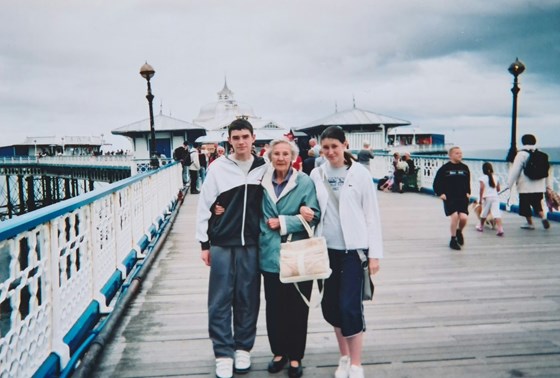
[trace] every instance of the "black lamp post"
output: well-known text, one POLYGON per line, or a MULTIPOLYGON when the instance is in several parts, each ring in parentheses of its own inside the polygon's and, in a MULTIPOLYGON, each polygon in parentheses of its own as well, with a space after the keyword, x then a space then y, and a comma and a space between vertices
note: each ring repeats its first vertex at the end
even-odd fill
POLYGON ((148 101, 149 105, 150 127, 151 136, 150 147, 150 165, 152 169, 157 169, 159 166, 159 162, 156 149, 156 143, 154 123, 153 108, 153 101, 154 97, 151 91, 151 87, 150 80, 154 75, 155 71, 151 65, 146 62, 140 69, 140 73, 147 81, 147 93, 146 97, 148 101))
POLYGON ((525 68, 524 64, 516 58, 515 62, 511 64, 508 70, 514 77, 514 82, 511 91, 513 95, 512 119, 511 138, 511 142, 509 151, 506 160, 509 162, 513 162, 517 152, 516 141, 516 132, 517 110, 517 97, 520 90, 518 84, 518 76, 524 72, 525 68))

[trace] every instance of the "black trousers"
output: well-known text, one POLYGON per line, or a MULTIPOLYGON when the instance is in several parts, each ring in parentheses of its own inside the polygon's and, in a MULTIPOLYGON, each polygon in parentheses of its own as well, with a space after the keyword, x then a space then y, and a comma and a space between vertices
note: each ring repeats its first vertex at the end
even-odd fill
POLYGON ((189 170, 190 180, 190 192, 193 193, 197 192, 197 187, 196 189, 198 177, 198 171, 196 170, 189 170))
MULTIPOLYGON (((269 342, 273 355, 278 356, 286 356, 292 361, 301 361, 304 356, 306 343, 309 308, 305 303, 298 292, 294 284, 285 284, 280 282, 278 273, 263 272, 266 306, 266 322, 269 342)), ((313 281, 307 281, 298 283, 301 292, 310 300, 313 281)))

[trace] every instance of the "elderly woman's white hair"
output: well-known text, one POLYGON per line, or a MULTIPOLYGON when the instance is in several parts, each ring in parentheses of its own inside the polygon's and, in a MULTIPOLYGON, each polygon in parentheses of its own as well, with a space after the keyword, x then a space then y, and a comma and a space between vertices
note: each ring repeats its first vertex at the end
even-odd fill
POLYGON ((277 138, 279 139, 275 139, 270 142, 270 146, 267 151, 267 157, 270 161, 271 155, 273 151, 275 146, 282 143, 285 143, 289 145, 291 149, 292 155, 292 161, 295 161, 299 153, 299 149, 297 145, 293 142, 288 140, 287 138, 277 138))

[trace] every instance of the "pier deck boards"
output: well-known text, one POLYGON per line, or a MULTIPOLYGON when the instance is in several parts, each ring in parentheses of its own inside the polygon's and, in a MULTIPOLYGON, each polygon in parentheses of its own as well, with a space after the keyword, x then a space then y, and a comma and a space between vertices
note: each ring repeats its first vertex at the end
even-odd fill
MULTIPOLYGON (((534 231, 520 230, 524 218, 504 212, 505 238, 498 238, 489 228, 482 234, 474 230, 475 216, 471 214, 465 235, 466 243, 461 252, 448 249, 448 221, 443 214, 441 202, 435 197, 410 193, 398 194, 378 192, 383 222, 385 253, 380 272, 375 278, 376 292, 374 302, 365 304, 367 327, 363 357, 366 377, 485 377, 560 376, 560 224, 556 223, 546 232, 539 223, 534 231)), ((199 259, 199 245, 194 239, 196 196, 189 195, 181 209, 170 236, 143 285, 142 290, 131 306, 103 355, 95 377, 214 377, 214 359, 207 331, 206 299, 208 270, 199 259)), ((323 319, 319 307, 310 312, 308 341, 304 363, 304 377, 331 377, 338 360, 336 341, 331 328, 323 319)), ((253 367, 247 378, 285 376, 287 372, 271 375, 265 370, 270 356, 265 325, 264 300, 262 296, 256 344, 253 350, 253 367)))

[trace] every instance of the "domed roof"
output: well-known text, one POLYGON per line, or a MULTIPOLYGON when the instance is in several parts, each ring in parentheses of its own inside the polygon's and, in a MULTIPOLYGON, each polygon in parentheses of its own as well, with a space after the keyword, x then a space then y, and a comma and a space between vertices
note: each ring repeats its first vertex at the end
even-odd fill
POLYGON ((227 81, 225 81, 223 89, 217 93, 218 97, 218 101, 207 104, 201 107, 199 114, 193 121, 196 124, 198 124, 204 127, 208 130, 213 130, 221 128, 228 125, 234 120, 242 116, 248 118, 250 122, 252 118, 258 119, 251 106, 243 103, 238 103, 234 98, 234 93, 227 87, 227 81))

